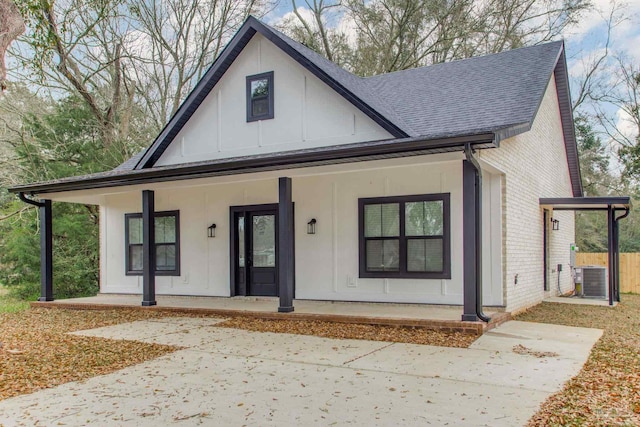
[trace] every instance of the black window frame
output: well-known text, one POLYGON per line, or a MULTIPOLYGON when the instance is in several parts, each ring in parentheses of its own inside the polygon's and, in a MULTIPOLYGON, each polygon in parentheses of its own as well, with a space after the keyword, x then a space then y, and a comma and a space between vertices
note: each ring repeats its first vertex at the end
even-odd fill
MULTIPOLYGON (((164 246, 175 245, 176 266, 174 270, 158 270, 156 267, 155 276, 180 276, 180 215, 178 210, 173 211, 163 211, 155 212, 154 218, 165 217, 175 217, 176 229, 176 234, 175 243, 155 243, 157 253, 157 246, 164 246)), ((129 244, 129 220, 135 218, 142 219, 142 213, 127 213, 125 216, 125 274, 128 276, 138 276, 143 274, 143 270, 134 270, 130 269, 130 246, 142 246, 142 244, 129 244)))
POLYGON ((274 71, 267 72, 249 76, 246 77, 246 106, 247 122, 272 119, 274 118, 274 71), (269 91, 267 96, 268 100, 268 109, 267 113, 256 115, 253 114, 252 103, 253 100, 251 96, 251 84, 253 81, 266 79, 268 80, 269 91))
MULTIPOLYGON (((385 278, 451 279, 451 245, 450 222, 450 193, 437 193, 433 194, 363 198, 358 198, 358 228, 359 250, 359 278, 385 278), (439 272, 413 272, 407 270, 407 243, 408 239, 425 238, 414 236, 406 236, 405 231, 406 220, 405 215, 405 204, 409 202, 428 202, 431 201, 443 201, 443 232, 442 236, 443 248, 443 269, 439 272), (399 247, 399 271, 368 271, 366 267, 366 240, 379 238, 365 238, 365 205, 387 204, 394 203, 399 204, 399 247)), ((397 239, 394 237, 385 237, 382 239, 397 239)))

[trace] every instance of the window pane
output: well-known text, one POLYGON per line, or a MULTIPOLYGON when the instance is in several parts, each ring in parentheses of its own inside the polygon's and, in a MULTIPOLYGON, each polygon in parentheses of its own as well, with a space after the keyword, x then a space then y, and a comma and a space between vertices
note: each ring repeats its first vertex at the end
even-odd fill
POLYGON ((395 203, 391 203, 389 204, 372 204, 364 206, 365 226, 365 237, 394 237, 399 236, 399 204, 395 203))
POLYGON ((140 244, 143 242, 142 235, 142 218, 130 217, 126 219, 128 219, 129 231, 129 244, 140 244))
POLYGON ((407 271, 414 272, 441 272, 443 269, 443 243, 442 239, 407 239, 407 271))
POLYGON ((251 100, 252 116, 256 116, 265 115, 269 113, 269 102, 268 98, 261 98, 251 100))
POLYGON ((443 202, 440 200, 436 201, 412 202, 405 203, 405 236, 438 236, 443 235, 443 202))
POLYGON ((366 240, 366 267, 367 271, 399 271, 399 240, 393 239, 389 239, 387 240, 366 240))
POLYGON ((377 204, 373 204, 369 205, 365 205, 364 208, 365 233, 365 237, 381 237, 382 234, 381 227, 382 218, 381 213, 381 205, 377 204))
POLYGON ((262 79, 251 80, 251 98, 262 97, 267 97, 269 94, 269 78, 264 78, 262 79))
POLYGON ((399 236, 399 204, 395 203, 391 204, 382 204, 382 237, 394 237, 399 236))
POLYGON ((176 243, 176 216, 164 216, 155 218, 155 237, 156 243, 176 243))
POLYGON ((161 271, 171 271, 176 269, 175 245, 156 245, 156 270, 161 271))
POLYGON ((142 245, 133 245, 129 247, 129 262, 128 271, 141 271, 143 268, 143 249, 142 245))
POLYGON ((253 244, 253 267, 275 267, 275 215, 253 215, 253 222, 252 236, 253 244))
POLYGON ((239 217, 237 226, 238 230, 238 265, 241 269, 245 267, 245 234, 244 225, 245 227, 244 217, 239 217))

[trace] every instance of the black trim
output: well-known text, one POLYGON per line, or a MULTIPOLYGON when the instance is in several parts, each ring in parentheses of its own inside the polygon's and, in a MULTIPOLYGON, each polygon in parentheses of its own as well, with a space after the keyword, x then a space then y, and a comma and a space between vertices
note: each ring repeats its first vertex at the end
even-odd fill
POLYGON ((413 278, 426 279, 451 279, 450 222, 450 193, 445 193, 401 196, 362 198, 358 199, 358 230, 359 252, 359 278, 396 278, 409 279, 413 278), (405 235, 405 202, 443 201, 443 233, 442 237, 443 247, 443 270, 439 272, 413 272, 407 271, 407 260, 406 251, 407 241, 417 237, 405 235), (366 240, 377 240, 364 237, 364 206, 372 204, 386 204, 388 203, 399 203, 399 237, 388 237, 389 240, 399 240, 399 271, 386 271, 376 272, 366 270, 366 240))
POLYGON ((80 177, 51 182, 29 184, 10 188, 9 191, 14 193, 25 192, 41 194, 46 193, 123 186, 159 182, 267 171, 342 163, 374 160, 406 156, 461 151, 468 142, 479 148, 494 148, 493 134, 480 134, 461 137, 437 139, 428 141, 418 138, 410 138, 403 140, 370 141, 365 143, 346 144, 338 147, 326 147, 303 150, 297 150, 266 155, 258 155, 163 167, 106 174, 95 177, 90 176, 80 177))
POLYGON ((550 214, 549 210, 545 209, 543 211, 543 291, 550 291, 549 282, 548 272, 549 262, 549 235, 549 228, 550 214))
POLYGON ((246 118, 247 122, 252 122, 261 120, 274 119, 274 71, 248 76, 246 78, 246 118), (251 83, 257 80, 262 80, 267 78, 268 89, 268 93, 266 97, 268 101, 268 110, 266 113, 259 115, 253 115, 253 110, 252 105, 254 100, 252 97, 251 83))
MULTIPOLYGON (((582 208, 589 209, 594 209, 588 206, 607 205, 605 206, 597 206, 606 210, 608 205, 622 205, 627 208, 630 204, 630 197, 626 196, 614 196, 610 197, 578 197, 556 198, 539 198, 539 205, 547 205, 553 207, 553 209, 561 209, 555 205, 565 205, 569 206, 576 205, 581 205, 582 208)), ((578 208, 567 208, 567 210, 572 210, 578 208)))
MULTIPOLYGON (((174 216, 176 221, 176 244, 155 244, 155 247, 162 245, 167 245, 175 246, 176 262, 176 270, 159 270, 155 269, 155 275, 160 276, 180 276, 180 213, 178 209, 173 211, 154 212, 154 218, 174 216)), ((129 250, 130 246, 144 246, 144 239, 142 244, 129 244, 129 219, 134 218, 143 218, 143 213, 127 213, 125 216, 125 275, 130 276, 139 276, 143 274, 143 270, 130 270, 129 250)))
MULTIPOLYGON (((246 281, 247 277, 245 273, 245 282, 241 284, 237 283, 236 262, 238 255, 238 237, 236 231, 236 226, 235 222, 237 217, 242 214, 245 218, 245 248, 249 248, 249 243, 248 239, 250 234, 247 230, 248 224, 246 220, 248 212, 276 212, 276 240, 279 232, 278 227, 278 203, 273 204, 261 204, 232 206, 229 208, 230 212, 230 232, 229 236, 230 248, 230 296, 247 296, 247 285, 246 281)), ((279 243, 276 246, 276 279, 277 281, 278 270, 277 266, 279 262, 279 243)))
POLYGON ((390 120, 374 109, 296 50, 271 29, 250 15, 209 69, 162 131, 137 164, 135 168, 137 170, 152 167, 197 109, 245 47, 257 31, 273 43, 369 117, 386 130, 396 138, 406 137, 409 135, 390 120))
POLYGON ((572 107, 566 58, 564 42, 554 70, 554 75, 559 106, 562 128, 569 171, 574 197, 583 197, 583 192, 582 181, 579 160, 572 107))

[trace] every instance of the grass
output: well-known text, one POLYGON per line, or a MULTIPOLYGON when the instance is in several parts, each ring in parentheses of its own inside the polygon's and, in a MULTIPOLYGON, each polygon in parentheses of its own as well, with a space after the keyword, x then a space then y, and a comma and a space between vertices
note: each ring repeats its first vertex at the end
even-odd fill
POLYGON ((622 302, 615 308, 595 306, 543 303, 518 316, 517 320, 573 326, 604 329, 603 336, 595 345, 585 365, 579 374, 565 385, 563 390, 553 395, 543 404, 538 412, 529 422, 528 426, 640 426, 640 295, 622 295, 622 302))
POLYGON ((10 294, 7 288, 0 284, 0 313, 14 313, 26 310, 29 306, 29 302, 20 299, 15 297, 10 294))

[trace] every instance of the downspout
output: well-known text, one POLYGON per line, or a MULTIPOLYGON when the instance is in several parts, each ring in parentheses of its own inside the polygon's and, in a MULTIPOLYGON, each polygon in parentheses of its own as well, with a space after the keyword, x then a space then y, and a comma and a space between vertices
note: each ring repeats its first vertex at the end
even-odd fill
POLYGON ((31 205, 38 207, 43 207, 44 205, 44 203, 38 202, 30 199, 25 196, 24 192, 19 192, 18 195, 19 199, 24 202, 31 205))
MULTIPOLYGON (((619 261, 620 256, 619 245, 619 220, 626 218, 630 212, 629 206, 625 208, 625 213, 619 217, 615 217, 615 209, 614 212, 614 234, 615 246, 614 250, 615 262, 615 293, 614 297, 617 302, 620 302, 620 284, 619 261)), ((608 273, 611 274, 611 271, 608 273)))
POLYGON ((474 156, 470 143, 466 143, 464 149, 466 160, 476 169, 475 180, 476 184, 475 199, 475 218, 476 222, 475 226, 476 232, 475 240, 476 268, 476 315, 483 321, 488 323, 491 319, 483 313, 482 298, 482 176, 480 164, 474 156))

